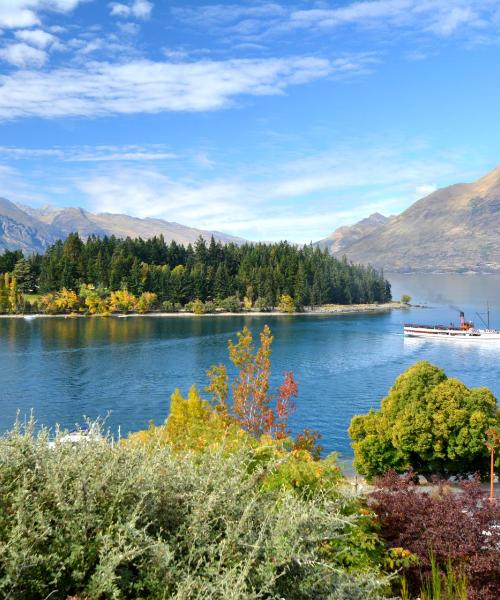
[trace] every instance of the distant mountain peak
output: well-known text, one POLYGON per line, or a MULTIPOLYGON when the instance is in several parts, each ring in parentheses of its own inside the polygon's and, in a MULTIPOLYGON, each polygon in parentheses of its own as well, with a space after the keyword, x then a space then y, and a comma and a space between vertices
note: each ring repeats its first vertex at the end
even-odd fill
POLYGON ((317 244, 338 255, 345 254, 353 262, 368 263, 387 271, 456 272, 470 271, 475 272, 500 272, 500 166, 473 182, 456 184, 440 189, 417 201, 397 217, 383 217, 378 225, 373 215, 352 226, 338 229, 317 244))
POLYGON ((326 238, 317 243, 322 248, 327 248, 332 254, 340 254, 355 242, 370 234, 374 230, 388 222, 389 218, 377 212, 350 226, 342 226, 338 228, 326 238))
POLYGON ((93 214, 79 207, 68 207, 64 208, 47 205, 38 209, 19 204, 15 204, 6 199, 0 198, 0 252, 4 249, 20 249, 25 253, 42 252, 57 240, 66 238, 69 233, 78 232, 84 239, 90 235, 141 238, 147 239, 161 234, 167 242, 174 240, 182 244, 193 243, 201 236, 208 241, 212 235, 217 241, 226 242, 243 243, 247 240, 219 232, 202 230, 160 219, 150 218, 143 219, 123 214, 115 214, 107 213, 93 214))

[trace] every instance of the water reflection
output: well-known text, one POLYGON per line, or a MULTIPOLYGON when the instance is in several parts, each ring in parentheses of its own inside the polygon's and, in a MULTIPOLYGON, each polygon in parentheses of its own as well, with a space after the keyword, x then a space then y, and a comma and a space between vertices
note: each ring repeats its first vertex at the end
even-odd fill
MULTIPOLYGON (((193 382, 201 388, 206 384, 205 371, 214 363, 227 362, 227 340, 246 323, 256 335, 267 321, 275 338, 273 357, 273 385, 277 384, 285 370, 293 370, 299 383, 298 409, 291 422, 296 431, 305 426, 322 431, 325 449, 351 453, 346 432, 351 416, 378 406, 399 373, 418 360, 425 359, 443 368, 451 376, 459 377, 469 386, 488 386, 500 397, 499 345, 473 344, 429 341, 402 337, 402 323, 406 321, 425 322, 449 322, 454 316, 447 305, 433 305, 433 309, 414 309, 367 315, 272 317, 129 318, 49 319, 0 319, 0 429, 10 428, 19 409, 23 416, 33 408, 38 420, 50 426, 57 422, 70 427, 84 416, 97 417, 111 412, 108 424, 125 432, 147 426, 149 419, 162 422, 168 412, 169 396, 176 386, 185 392, 193 382)), ((481 283, 476 279, 464 278, 461 284, 487 290, 494 307, 491 282, 481 283)), ((473 290, 458 287, 452 294, 457 304, 473 297, 473 290)), ((410 293, 421 285, 405 277, 404 291, 410 293)), ((500 279, 496 277, 493 290, 499 298, 500 279)), ((468 313, 482 308, 471 304, 468 313)), ((498 322, 499 310, 493 314, 498 322)))

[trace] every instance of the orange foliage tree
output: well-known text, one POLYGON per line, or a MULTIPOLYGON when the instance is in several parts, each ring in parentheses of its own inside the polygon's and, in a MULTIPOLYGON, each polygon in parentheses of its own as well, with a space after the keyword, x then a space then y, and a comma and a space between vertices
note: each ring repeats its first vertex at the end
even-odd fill
POLYGON ((231 361, 239 371, 230 386, 226 367, 221 363, 208 371, 209 383, 206 390, 211 393, 213 406, 220 412, 226 414, 228 410, 228 399, 231 387, 232 392, 232 412, 242 428, 256 437, 266 434, 280 439, 288 435, 288 418, 295 408, 294 399, 297 395, 297 386, 292 372, 285 373, 284 380, 274 395, 270 390, 271 363, 270 362, 272 338, 270 328, 266 325, 260 335, 260 347, 255 349, 251 332, 246 326, 237 334, 238 338, 237 344, 229 340, 229 356, 231 361))

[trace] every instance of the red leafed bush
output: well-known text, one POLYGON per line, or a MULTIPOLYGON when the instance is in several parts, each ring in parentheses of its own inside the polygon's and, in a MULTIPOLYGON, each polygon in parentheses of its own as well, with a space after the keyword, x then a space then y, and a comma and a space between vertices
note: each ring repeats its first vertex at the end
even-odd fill
POLYGON ((420 559, 419 566, 410 568, 405 574, 413 591, 418 593, 423 577, 430 574, 430 554, 434 555, 437 562, 444 570, 448 564, 466 576, 469 585, 468 600, 498 600, 500 596, 500 505, 499 501, 490 502, 486 493, 482 491, 478 480, 461 482, 459 489, 452 489, 449 485, 441 484, 433 485, 430 491, 424 491, 413 483, 413 473, 404 478, 392 471, 377 481, 377 489, 370 494, 370 503, 379 520, 381 535, 388 547, 402 547, 409 550, 420 559))

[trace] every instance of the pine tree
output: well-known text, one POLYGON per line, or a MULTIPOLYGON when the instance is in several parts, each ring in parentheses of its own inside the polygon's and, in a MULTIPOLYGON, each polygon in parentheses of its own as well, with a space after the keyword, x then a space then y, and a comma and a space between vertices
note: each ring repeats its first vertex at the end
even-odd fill
POLYGON ((0 275, 0 314, 4 314, 8 312, 9 308, 9 298, 8 277, 8 273, 4 273, 6 274, 0 275))
POLYGON ((36 274, 32 263, 26 259, 21 259, 16 264, 13 271, 13 275, 16 279, 19 292, 24 293, 33 293, 36 289, 36 274))

